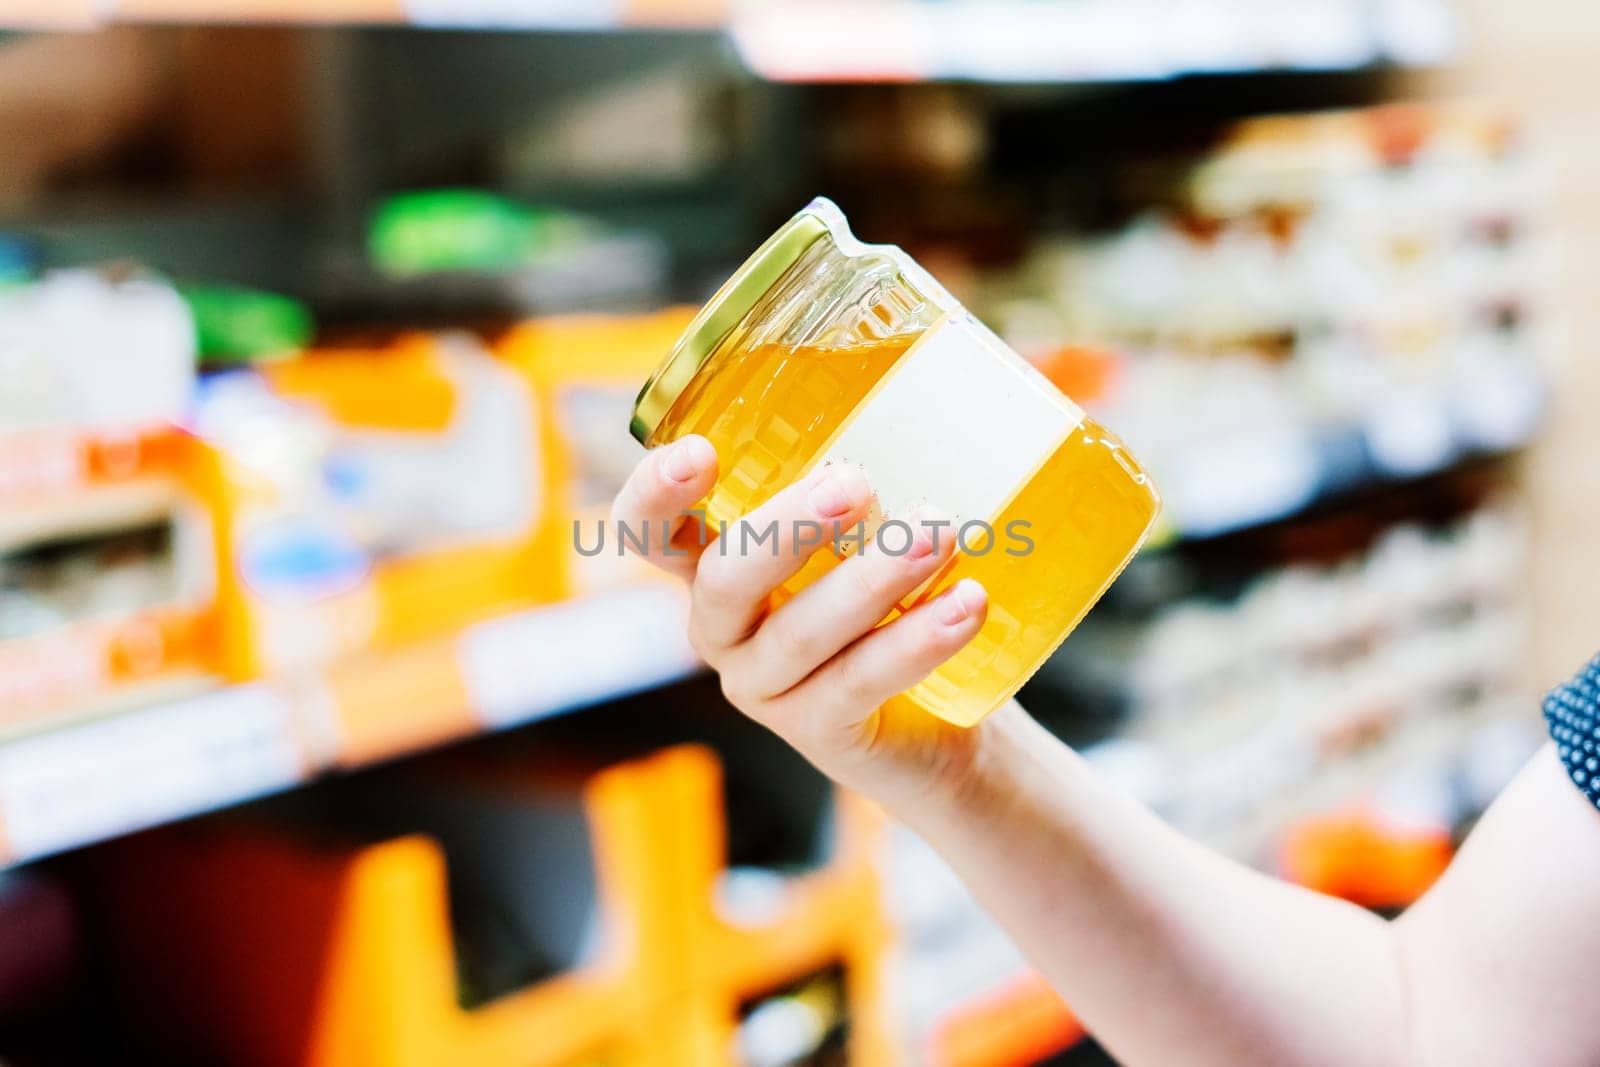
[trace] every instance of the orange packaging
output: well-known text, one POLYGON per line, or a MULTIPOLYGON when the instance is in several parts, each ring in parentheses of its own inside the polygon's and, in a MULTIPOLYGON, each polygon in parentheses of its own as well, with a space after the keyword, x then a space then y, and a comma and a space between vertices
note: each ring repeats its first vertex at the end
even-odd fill
POLYGON ((0 647, 0 734, 13 733, 209 685, 222 667, 209 509, 204 505, 203 452, 192 438, 173 428, 152 427, 123 433, 35 431, 0 435, 0 607, 5 618, 0 647))
POLYGON ((638 558, 619 554, 612 539, 597 554, 585 555, 573 548, 574 531, 585 546, 595 546, 601 522, 608 517, 611 501, 645 451, 616 428, 632 408, 641 379, 651 371, 694 316, 692 308, 672 308, 646 315, 580 315, 535 319, 519 324, 496 342, 495 353, 533 379, 542 406, 541 417, 555 429, 561 476, 551 487, 551 504, 564 535, 562 558, 568 595, 586 595, 660 578, 659 573, 638 558))
POLYGON ((1365 812, 1335 812, 1303 821, 1287 835, 1282 854, 1283 875, 1294 883, 1371 908, 1403 908, 1418 899, 1442 874, 1455 853, 1447 830, 1390 827, 1365 812))
POLYGON ((563 591, 559 566, 564 534, 553 525, 548 486, 556 482, 558 455, 529 377, 490 356, 467 337, 409 335, 381 348, 322 350, 251 375, 225 376, 209 388, 201 428, 217 446, 214 490, 220 503, 230 666, 245 677, 299 670, 448 633, 478 618, 558 599, 563 591))

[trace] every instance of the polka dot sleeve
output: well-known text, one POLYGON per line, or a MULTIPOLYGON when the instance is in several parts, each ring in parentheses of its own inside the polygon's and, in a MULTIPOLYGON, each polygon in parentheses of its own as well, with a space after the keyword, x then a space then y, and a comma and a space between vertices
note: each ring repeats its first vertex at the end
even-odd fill
POLYGON ((1600 656, 1598 656, 1571 680, 1550 692, 1544 702, 1544 713, 1550 733, 1569 776, 1590 802, 1600 808, 1600 656))

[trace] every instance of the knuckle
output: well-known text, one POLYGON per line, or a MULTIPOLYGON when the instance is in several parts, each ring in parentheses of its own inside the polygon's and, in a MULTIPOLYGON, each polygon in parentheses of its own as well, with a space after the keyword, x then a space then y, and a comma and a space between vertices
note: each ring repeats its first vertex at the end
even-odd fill
POLYGON ((854 561, 854 565, 849 568, 851 574, 852 592, 861 602, 869 603, 894 599, 894 576, 890 568, 883 565, 883 561, 875 557, 861 557, 854 561))
POLYGON ((840 695, 851 704, 865 703, 873 699, 876 688, 873 683, 873 677, 863 656, 858 654, 844 657, 839 664, 836 680, 836 684, 840 695))
POLYGON ((759 702, 736 706, 747 718, 765 727, 792 745, 796 745, 799 734, 799 723, 804 720, 797 717, 793 703, 779 698, 769 698, 759 702))
POLYGON ((741 585, 736 558, 708 552, 702 559, 695 576, 695 591, 705 603, 724 604, 737 600, 741 585))
POLYGON ((773 653, 787 661, 796 662, 809 662, 821 658, 822 650, 819 636, 808 628, 789 623, 780 612, 765 629, 766 640, 773 653))
POLYGON ((741 675, 727 672, 719 674, 719 687, 724 700, 735 708, 745 711, 755 707, 759 703, 750 692, 741 675))

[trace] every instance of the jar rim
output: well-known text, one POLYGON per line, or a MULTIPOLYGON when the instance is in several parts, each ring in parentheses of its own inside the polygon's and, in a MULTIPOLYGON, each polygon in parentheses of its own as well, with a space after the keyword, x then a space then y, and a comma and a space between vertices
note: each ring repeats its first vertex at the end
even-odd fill
POLYGON ((795 263, 822 237, 849 237, 848 226, 840 209, 830 199, 819 197, 812 200, 760 246, 711 297, 686 328, 672 350, 646 382, 637 397, 630 422, 630 433, 642 443, 647 443, 684 390, 722 342, 795 263))

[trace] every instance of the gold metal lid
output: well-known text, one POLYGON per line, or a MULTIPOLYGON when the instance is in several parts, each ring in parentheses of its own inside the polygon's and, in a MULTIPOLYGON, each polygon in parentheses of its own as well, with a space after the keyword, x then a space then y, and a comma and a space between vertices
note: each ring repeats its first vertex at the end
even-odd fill
POLYGON ((843 224, 843 215, 831 201, 818 197, 799 212, 752 254, 696 315, 671 352, 647 381, 638 395, 630 423, 631 434, 645 444, 710 355, 782 276, 818 240, 843 224))

